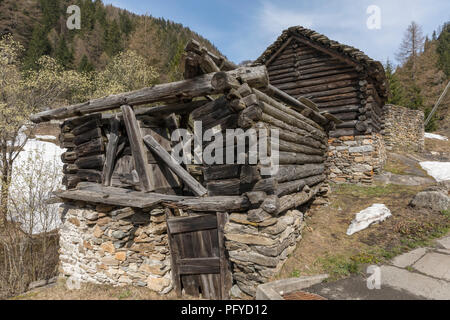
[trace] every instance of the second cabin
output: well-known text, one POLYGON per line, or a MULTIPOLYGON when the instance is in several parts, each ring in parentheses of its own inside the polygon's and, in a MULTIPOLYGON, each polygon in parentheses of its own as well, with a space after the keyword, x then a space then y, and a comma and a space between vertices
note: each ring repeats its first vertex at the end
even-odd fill
POLYGON ((330 135, 330 148, 329 161, 331 173, 329 178, 337 182, 371 182, 375 173, 383 168, 386 157, 382 135, 384 127, 383 110, 388 94, 387 81, 384 69, 381 63, 372 59, 356 48, 338 43, 314 31, 299 26, 287 29, 282 34, 261 56, 254 64, 265 64, 269 72, 270 84, 307 104, 313 102, 321 111, 332 114, 342 121, 330 135))

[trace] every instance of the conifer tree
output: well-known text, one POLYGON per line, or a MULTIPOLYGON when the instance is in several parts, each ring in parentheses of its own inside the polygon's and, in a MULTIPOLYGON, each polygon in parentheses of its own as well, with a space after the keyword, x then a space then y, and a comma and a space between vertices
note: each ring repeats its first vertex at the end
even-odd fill
POLYGON ((27 69, 36 69, 36 62, 41 56, 45 55, 49 55, 51 52, 51 46, 49 42, 47 37, 47 33, 44 27, 40 25, 36 25, 33 31, 32 36, 27 49, 25 56, 24 63, 24 67, 27 69))
POLYGON ((64 37, 61 37, 59 41, 58 42, 55 52, 55 56, 58 62, 66 69, 68 69, 73 67, 73 62, 74 58, 73 56, 73 52, 68 48, 67 43, 64 37))
POLYGON ((78 71, 84 73, 89 73, 95 70, 93 64, 91 63, 86 55, 83 55, 83 56, 78 66, 78 71))
POLYGON ((438 39, 438 45, 436 50, 439 56, 438 61, 438 67, 442 70, 443 70, 447 77, 448 78, 450 78, 450 22, 447 22, 442 29, 442 31, 438 39))
POLYGON ((402 86, 395 73, 393 69, 393 65, 389 59, 387 59, 385 67, 386 75, 387 78, 389 83, 390 91, 388 102, 389 104, 400 105, 404 105, 405 100, 404 93, 402 87, 402 86))

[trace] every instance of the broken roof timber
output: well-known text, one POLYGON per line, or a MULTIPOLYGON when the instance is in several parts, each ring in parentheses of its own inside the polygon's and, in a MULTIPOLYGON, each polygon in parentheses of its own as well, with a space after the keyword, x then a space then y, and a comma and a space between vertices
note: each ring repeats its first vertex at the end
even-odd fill
MULTIPOLYGON (((162 84, 134 91, 92 100, 84 103, 69 106, 57 109, 48 110, 31 116, 31 120, 35 123, 45 122, 56 119, 63 119, 111 110, 119 108, 123 105, 129 105, 134 106, 148 104, 158 102, 173 102, 192 99, 198 97, 222 93, 221 89, 214 86, 213 80, 216 75, 221 73, 211 73, 186 80, 170 83, 162 84)), ((226 72, 227 75, 248 83, 251 86, 258 88, 263 88, 269 84, 269 80, 267 70, 265 66, 258 66, 256 67, 243 67, 230 71, 226 72)))

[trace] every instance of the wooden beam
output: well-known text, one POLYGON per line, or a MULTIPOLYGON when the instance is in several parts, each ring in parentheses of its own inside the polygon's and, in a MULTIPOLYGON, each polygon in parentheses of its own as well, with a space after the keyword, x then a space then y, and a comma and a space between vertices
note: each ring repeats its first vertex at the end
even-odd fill
POLYGON ((225 300, 229 300, 229 292, 231 288, 232 284, 232 278, 229 261, 226 256, 225 233, 225 227, 229 220, 229 215, 225 212, 217 212, 217 221, 218 241, 220 264, 220 286, 221 284, 220 293, 220 299, 225 300))
POLYGON ((265 65, 268 66, 278 57, 280 53, 284 51, 284 50, 291 42, 293 38, 291 37, 290 37, 270 58, 266 61, 265 65))
MULTIPOLYGON (((54 119, 64 119, 66 118, 111 110, 119 108, 123 105, 130 105, 134 106, 159 102, 173 102, 192 99, 198 97, 223 93, 213 88, 212 81, 215 73, 212 73, 194 78, 177 82, 162 84, 134 91, 92 100, 87 102, 62 108, 45 111, 31 116, 30 120, 36 123, 45 122, 54 119)), ((268 73, 265 66, 258 66, 256 67, 243 67, 227 72, 230 76, 241 79, 246 82, 251 86, 259 88, 268 84, 268 73)))
POLYGON ((53 192, 58 197, 66 200, 83 201, 89 203, 101 204, 142 209, 152 208, 160 204, 165 201, 170 201, 177 202, 185 199, 186 197, 177 196, 153 193, 144 193, 121 188, 106 187, 99 184, 87 182, 80 182, 75 190, 53 192))
POLYGON ((163 160, 169 168, 182 179, 197 196, 203 196, 207 194, 207 190, 194 178, 183 168, 177 162, 152 136, 148 135, 144 137, 144 141, 148 148, 154 153, 161 158, 162 162, 163 160))
POLYGON ((105 164, 103 170, 103 184, 106 186, 111 186, 111 181, 116 161, 116 155, 118 147, 119 141, 119 130, 120 122, 117 115, 110 120, 110 132, 108 144, 106 152, 106 159, 105 164))
POLYGON ((131 149, 135 164, 135 168, 139 176, 140 184, 142 190, 148 192, 156 190, 150 178, 150 172, 148 164, 148 159, 142 139, 142 135, 141 130, 134 113, 131 107, 127 105, 121 107, 128 136, 128 138, 130 143, 131 149))
POLYGON ((316 122, 321 125, 327 124, 329 121, 318 112, 318 110, 311 109, 311 108, 305 105, 293 97, 283 91, 272 85, 269 85, 267 90, 270 95, 293 107, 304 115, 310 118, 316 122))
POLYGON ((163 203, 168 207, 180 209, 199 212, 213 212, 222 211, 239 212, 244 211, 250 207, 249 201, 246 197, 236 196, 219 196, 215 197, 191 198, 184 199, 176 202, 171 202, 173 201, 163 203))
POLYGON ((331 49, 318 44, 318 43, 304 37, 297 35, 296 34, 295 39, 302 43, 307 45, 324 53, 329 55, 335 59, 339 60, 351 66, 356 67, 354 68, 360 67, 360 65, 353 61, 353 60, 342 55, 337 53, 331 49))

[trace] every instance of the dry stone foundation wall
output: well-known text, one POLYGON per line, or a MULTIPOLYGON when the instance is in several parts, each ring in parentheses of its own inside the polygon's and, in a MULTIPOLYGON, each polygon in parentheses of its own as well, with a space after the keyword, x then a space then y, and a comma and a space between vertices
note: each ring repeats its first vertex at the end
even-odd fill
MULTIPOLYGON (((163 295, 172 291, 173 287, 170 251, 168 241, 165 211, 161 208, 145 211, 87 204, 78 202, 61 205, 60 212, 63 224, 60 230, 60 275, 75 282, 122 286, 130 285, 144 287, 163 295)), ((280 270, 301 239, 302 230, 305 225, 303 212, 296 210, 289 210, 279 215, 260 214, 255 215, 254 209, 244 213, 231 213, 225 228, 225 247, 230 263, 233 281, 232 296, 239 297, 244 293, 251 296, 255 295, 257 286, 269 282, 280 270)), ((312 189, 305 187, 302 193, 306 200, 315 195, 324 195, 330 191, 327 185, 320 185, 312 189)))
POLYGON ((374 175, 381 172, 386 162, 386 152, 384 142, 382 135, 378 133, 369 135, 357 136, 344 136, 337 138, 333 138, 329 139, 329 151, 327 163, 327 167, 329 171, 329 180, 336 183, 365 183, 369 184, 373 182, 374 175))
POLYGON ((385 125, 384 137, 386 149, 395 151, 396 150, 412 152, 423 152, 425 141, 424 136, 425 132, 424 127, 424 113, 419 110, 414 110, 403 107, 392 105, 386 105, 384 109, 385 125))
POLYGON ((63 224, 60 230, 60 274, 76 282, 85 283, 106 284, 116 286, 131 285, 135 286, 146 287, 160 294, 166 294, 172 290, 171 268, 164 209, 156 209, 149 212, 136 212, 131 209, 122 209, 111 207, 83 205, 73 206, 65 203, 60 209, 63 224))
POLYGON ((241 291, 250 296, 254 296, 258 285, 269 282, 271 277, 278 273, 288 257, 295 249, 298 242, 301 238, 301 232, 304 226, 303 214, 297 210, 292 210, 279 217, 271 218, 259 223, 249 222, 247 214, 231 214, 230 220, 225 229, 226 245, 232 265, 233 278, 236 284, 233 289, 235 295, 239 296, 235 291, 241 291))

